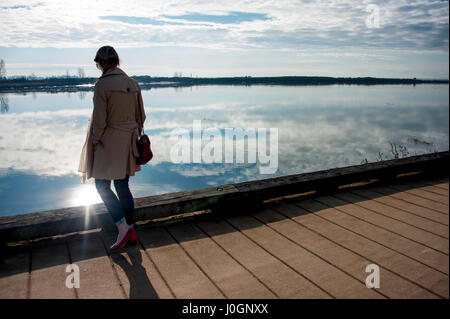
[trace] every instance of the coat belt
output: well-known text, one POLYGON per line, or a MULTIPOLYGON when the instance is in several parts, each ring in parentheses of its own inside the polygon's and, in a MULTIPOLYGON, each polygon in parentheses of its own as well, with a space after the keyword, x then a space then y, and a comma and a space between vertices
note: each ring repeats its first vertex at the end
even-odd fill
POLYGON ((131 147, 130 151, 134 157, 140 157, 139 152, 137 147, 138 135, 138 126, 136 122, 134 121, 124 121, 120 122, 108 122, 107 127, 131 133, 131 143, 132 147, 131 147))

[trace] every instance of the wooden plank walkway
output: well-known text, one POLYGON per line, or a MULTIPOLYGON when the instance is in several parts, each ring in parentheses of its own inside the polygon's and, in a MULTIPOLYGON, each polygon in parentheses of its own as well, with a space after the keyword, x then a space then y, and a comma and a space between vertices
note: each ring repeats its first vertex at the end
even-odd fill
POLYGON ((424 177, 420 180, 348 189, 327 195, 314 195, 272 202, 261 209, 243 214, 205 214, 183 222, 150 226, 137 225, 139 243, 112 254, 107 249, 115 239, 115 235, 99 230, 9 247, 0 253, 0 298, 251 298, 444 298, 449 299, 449 178, 424 177), (366 288, 366 267, 371 263, 380 268, 380 288, 366 288), (80 288, 66 288, 67 268, 72 263, 80 268, 80 288))

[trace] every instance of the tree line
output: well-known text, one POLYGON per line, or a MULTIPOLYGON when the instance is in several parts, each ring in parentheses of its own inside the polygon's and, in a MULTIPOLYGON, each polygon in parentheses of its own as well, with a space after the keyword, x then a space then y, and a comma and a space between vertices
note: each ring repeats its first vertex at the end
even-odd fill
MULTIPOLYGON (((449 80, 428 80, 413 78, 386 78, 364 77, 335 77, 313 76, 294 76, 260 77, 245 76, 231 77, 183 77, 181 72, 175 72, 173 77, 135 76, 131 77, 138 81, 143 89, 148 89, 156 87, 186 87, 204 85, 237 85, 241 86, 262 85, 290 85, 294 86, 299 85, 393 85, 440 84, 448 84, 449 80)), ((79 86, 85 84, 93 84, 97 81, 97 77, 86 77, 83 67, 78 68, 78 76, 70 76, 68 69, 65 76, 56 76, 39 78, 35 76, 10 77, 6 77, 6 68, 3 58, 0 62, 0 92, 29 91, 88 91, 93 90, 92 86, 79 86)))

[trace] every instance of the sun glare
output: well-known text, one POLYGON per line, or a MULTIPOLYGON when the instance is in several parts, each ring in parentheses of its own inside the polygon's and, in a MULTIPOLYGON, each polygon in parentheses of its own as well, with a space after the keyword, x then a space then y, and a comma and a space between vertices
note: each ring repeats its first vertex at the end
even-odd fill
POLYGON ((97 191, 93 185, 79 185, 73 192, 71 203, 72 205, 70 206, 83 206, 90 205, 96 203, 100 203, 101 199, 97 191))

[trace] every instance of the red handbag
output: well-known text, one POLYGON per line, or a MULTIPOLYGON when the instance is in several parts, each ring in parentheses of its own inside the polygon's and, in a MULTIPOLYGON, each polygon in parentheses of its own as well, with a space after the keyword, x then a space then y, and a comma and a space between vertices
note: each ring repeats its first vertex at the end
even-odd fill
MULTIPOLYGON (((145 134, 143 130, 142 133, 137 142, 137 146, 140 156, 136 158, 136 163, 137 165, 141 165, 145 164, 150 161, 153 157, 153 153, 151 149, 151 143, 149 137, 145 134)), ((138 105, 140 116, 141 120, 142 118, 142 113, 141 115, 140 105, 138 105)), ((141 125, 143 129, 143 127, 143 122, 141 125)))
POLYGON ((136 158, 136 163, 137 165, 141 165, 145 164, 150 161, 153 157, 153 153, 151 149, 151 144, 150 140, 147 135, 143 133, 140 137, 137 142, 137 146, 140 156, 136 158))

